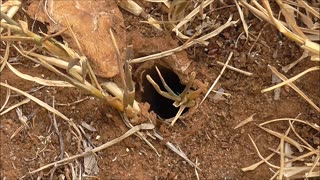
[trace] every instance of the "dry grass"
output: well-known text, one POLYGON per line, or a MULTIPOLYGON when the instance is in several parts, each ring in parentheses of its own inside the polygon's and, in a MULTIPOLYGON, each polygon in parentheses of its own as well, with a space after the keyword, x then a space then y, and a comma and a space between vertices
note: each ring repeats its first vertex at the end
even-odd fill
POLYGON ((316 130, 316 134, 320 132, 319 125, 315 124, 310 124, 303 120, 288 118, 284 118, 280 119, 276 119, 272 120, 259 124, 259 127, 269 133, 279 138, 280 142, 279 146, 277 147, 275 151, 265 158, 261 155, 257 146, 251 136, 249 134, 249 137, 255 148, 259 157, 262 159, 261 161, 248 167, 241 169, 244 171, 251 171, 255 169, 264 162, 270 166, 270 168, 276 169, 274 175, 271 179, 277 178, 278 179, 288 178, 292 179, 303 178, 319 177, 320 172, 319 155, 320 151, 318 147, 313 147, 304 140, 295 130, 294 123, 302 123, 312 129, 316 130), (278 122, 281 121, 288 121, 288 130, 284 133, 279 133, 264 127, 265 125, 278 122), (280 155, 280 161, 278 166, 270 163, 269 160, 276 154, 280 155), (291 131, 293 135, 303 143, 301 143, 289 137, 291 131), (293 152, 298 150, 297 154, 302 154, 298 156, 293 156, 293 152), (291 148, 290 144, 294 146, 296 149, 291 148))
POLYGON ((313 40, 314 38, 318 39, 320 34, 318 30, 320 26, 316 23, 319 21, 319 12, 316 11, 314 7, 309 6, 305 1, 299 0, 298 3, 301 6, 293 6, 293 1, 289 1, 283 2, 280 0, 276 0, 276 1, 280 8, 280 14, 285 17, 285 22, 275 18, 273 14, 279 14, 273 12, 269 3, 267 0, 262 0, 262 5, 255 0, 251 1, 253 5, 249 4, 244 0, 240 0, 241 5, 250 10, 253 14, 267 22, 273 25, 282 33, 287 37, 292 40, 296 42, 304 50, 309 52, 309 56, 311 56, 311 60, 320 61, 319 57, 320 53, 320 45, 313 40), (301 27, 297 25, 297 21, 302 21, 306 27, 301 27), (302 12, 301 7, 303 10, 302 12))
MULTIPOLYGON (((158 21, 145 12, 143 8, 131 0, 120 0, 119 6, 135 15, 143 18, 156 29, 161 30, 168 28, 160 25, 169 24, 170 29, 184 42, 182 46, 152 55, 131 59, 132 47, 128 47, 125 61, 121 61, 121 56, 115 38, 111 39, 117 54, 122 85, 119 86, 112 82, 99 83, 87 59, 83 53, 78 41, 70 26, 53 35, 48 35, 43 33, 37 34, 28 29, 28 23, 21 20, 14 22, 13 17, 19 10, 21 3, 10 0, 1 5, 1 40, 5 45, 5 54, 1 60, 0 73, 6 67, 20 78, 46 86, 70 88, 74 87, 87 92, 120 112, 123 122, 129 129, 125 134, 94 149, 52 162, 29 173, 33 174, 48 168, 53 168, 79 158, 93 154, 119 142, 129 136, 134 134, 142 139, 159 155, 159 153, 146 137, 146 130, 153 130, 153 136, 162 141, 163 139, 154 129, 153 124, 141 124, 134 127, 130 122, 141 115, 141 110, 135 98, 134 83, 132 79, 131 64, 141 63, 169 56, 198 44, 208 45, 208 40, 218 35, 226 29, 235 25, 241 20, 244 32, 249 39, 250 34, 243 10, 247 9, 257 17, 273 25, 288 38, 295 42, 305 51, 301 58, 287 66, 287 71, 307 57, 314 61, 320 61, 319 28, 319 8, 309 6, 306 2, 301 0, 293 1, 285 1, 277 0, 280 11, 274 13, 268 0, 262 0, 260 4, 254 0, 249 4, 245 0, 233 1, 241 18, 234 21, 232 16, 222 25, 217 28, 210 24, 206 32, 203 31, 204 25, 200 26, 192 36, 186 34, 186 29, 192 26, 196 17, 203 19, 207 13, 214 10, 210 7, 214 0, 193 1, 179 0, 170 1, 164 0, 147 0, 156 3, 164 3, 168 10, 168 21, 158 21), (50 80, 32 76, 20 72, 7 61, 12 50, 14 50, 27 59, 41 65, 61 77, 64 80, 50 80), (78 46, 77 50, 72 49, 64 44, 58 42, 53 38, 69 30, 74 41, 78 46), (275 14, 279 14, 279 18, 275 18, 275 14), (31 43, 35 48, 29 48, 31 43)), ((261 129, 280 139, 280 145, 267 157, 263 157, 253 139, 249 136, 261 161, 241 170, 246 171, 255 170, 260 164, 265 163, 276 170, 273 178, 300 178, 319 177, 319 148, 313 147, 296 132, 294 124, 298 123, 320 132, 319 125, 296 119, 285 118, 268 121, 259 125, 261 129), (288 130, 283 133, 277 132, 263 126, 277 121, 288 121, 288 130), (288 148, 292 146, 302 154, 295 156, 287 152, 288 148), (279 155, 279 165, 274 165, 268 161, 277 154, 279 155), (295 165, 297 161, 302 162, 302 166, 295 165), (293 134, 295 138, 288 137, 293 134)), ((39 99, 21 90, 6 83, 0 82, 1 86, 7 88, 5 103, 1 106, 0 116, 31 100, 66 121, 76 133, 72 133, 77 137, 79 151, 83 137, 78 127, 72 120, 39 99), (10 107, 5 108, 9 100, 11 91, 24 95, 27 99, 10 107)), ((191 75, 185 91, 180 95, 175 94, 167 85, 160 72, 158 72, 163 84, 168 92, 162 92, 157 84, 153 81, 151 77, 147 77, 150 82, 160 94, 175 101, 174 106, 179 107, 179 111, 172 121, 172 126, 186 107, 197 107, 196 101, 205 88, 204 84, 196 91, 191 90, 196 74, 191 75)), ((272 72, 278 76, 283 82, 263 90, 262 93, 287 85, 293 88, 300 95, 315 109, 320 112, 319 107, 298 88, 293 82, 310 72, 320 70, 320 66, 314 66, 289 79, 269 65, 272 72)), ((252 73, 228 65, 233 53, 232 51, 225 63, 217 62, 218 65, 223 66, 221 72, 202 99, 201 104, 213 90, 215 86, 227 68, 252 77, 252 73)), ((181 151, 170 142, 166 142, 166 146, 185 160, 195 168, 196 177, 199 178, 198 171, 198 162, 194 163, 181 151)), ((252 121, 254 114, 235 127, 236 129, 252 121)), ((25 122, 21 119, 21 128, 14 133, 13 138, 24 126, 25 122)), ((114 34, 110 29, 111 38, 114 34)), ((255 42, 259 39, 260 33, 255 42)))

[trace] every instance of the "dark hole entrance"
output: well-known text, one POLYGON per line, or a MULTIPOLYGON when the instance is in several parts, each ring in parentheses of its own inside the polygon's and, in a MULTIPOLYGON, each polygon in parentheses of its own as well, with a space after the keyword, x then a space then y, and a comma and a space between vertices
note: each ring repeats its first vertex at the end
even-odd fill
MULTIPOLYGON (((152 85, 146 78, 147 74, 151 76, 154 81, 158 84, 162 91, 166 91, 160 80, 159 76, 154 66, 150 69, 148 69, 144 72, 142 86, 143 84, 144 89, 144 93, 142 95, 142 100, 143 102, 147 102, 149 103, 151 107, 150 108, 162 118, 166 119, 174 117, 178 111, 179 108, 177 108, 172 105, 174 101, 173 101, 162 96, 156 91, 152 85)), ((180 80, 177 74, 176 74, 171 70, 162 66, 157 66, 166 82, 171 89, 176 93, 179 94, 184 90, 185 86, 185 85, 180 84, 180 80)))

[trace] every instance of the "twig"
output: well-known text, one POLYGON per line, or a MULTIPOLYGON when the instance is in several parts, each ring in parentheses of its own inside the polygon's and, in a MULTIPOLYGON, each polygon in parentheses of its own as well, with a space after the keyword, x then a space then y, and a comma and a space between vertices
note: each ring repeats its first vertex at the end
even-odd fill
MULTIPOLYGON (((241 73, 248 76, 252 76, 253 74, 253 73, 242 70, 234 67, 230 65, 227 65, 226 68, 227 68, 234 71, 241 73)), ((224 62, 216 61, 218 65, 224 66, 226 64, 222 63, 224 62)))
POLYGON ((96 147, 91 141, 89 137, 85 132, 81 126, 79 125, 78 124, 79 129, 82 133, 84 136, 86 140, 89 144, 91 147, 96 147))
POLYGON ((249 117, 242 121, 235 127, 233 128, 236 129, 252 121, 253 121, 253 116, 257 113, 252 114, 250 117, 249 117))

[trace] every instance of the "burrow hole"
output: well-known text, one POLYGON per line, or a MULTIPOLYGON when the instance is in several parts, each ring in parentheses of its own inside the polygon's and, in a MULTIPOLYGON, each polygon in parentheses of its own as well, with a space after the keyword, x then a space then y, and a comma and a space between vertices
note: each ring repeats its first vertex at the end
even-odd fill
MULTIPOLYGON (((148 69, 144 72, 142 86, 143 84, 144 90, 144 91, 141 98, 143 102, 147 102, 151 105, 150 109, 154 111, 157 115, 164 119, 168 119, 174 117, 178 111, 180 109, 173 106, 173 101, 162 96, 156 91, 150 82, 146 79, 146 75, 150 75, 154 81, 158 84, 162 91, 166 91, 164 87, 161 82, 160 78, 154 66, 153 68, 148 69)), ((185 86, 185 85, 181 84, 178 75, 176 74, 171 70, 163 66, 159 65, 157 65, 157 66, 166 82, 168 85, 175 93, 179 94, 184 90, 185 86)), ((187 110, 187 108, 184 112, 184 114, 187 110)))

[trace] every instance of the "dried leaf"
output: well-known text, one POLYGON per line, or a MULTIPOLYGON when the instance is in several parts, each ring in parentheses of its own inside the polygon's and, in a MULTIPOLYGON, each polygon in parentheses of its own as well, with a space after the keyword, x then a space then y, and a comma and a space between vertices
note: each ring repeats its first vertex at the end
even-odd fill
MULTIPOLYGON (((97 163, 96 156, 93 154, 88 155, 84 156, 83 167, 84 165, 84 171, 86 174, 87 175, 98 175, 99 171, 99 168, 97 163)), ((93 148, 86 143, 82 143, 86 145, 84 145, 85 152, 88 152, 92 150, 93 148)))

